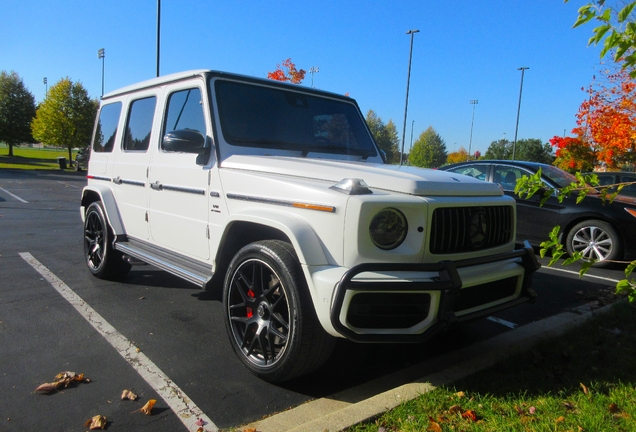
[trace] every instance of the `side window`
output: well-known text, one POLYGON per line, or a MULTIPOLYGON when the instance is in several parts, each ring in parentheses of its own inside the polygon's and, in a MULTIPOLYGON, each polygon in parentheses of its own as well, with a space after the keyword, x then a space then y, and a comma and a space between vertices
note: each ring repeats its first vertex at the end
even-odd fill
POLYGON ((123 149, 127 151, 147 151, 149 144, 156 103, 156 96, 146 98, 133 101, 131 104, 126 125, 126 131, 123 144, 123 149))
POLYGON ((206 132, 205 119, 203 109, 201 92, 199 88, 193 88, 175 92, 170 95, 167 103, 164 127, 164 135, 169 132, 175 130, 188 129, 197 131, 205 136, 206 132))
POLYGON ((524 175, 531 175, 523 170, 519 168, 507 166, 497 165, 494 172, 494 182, 500 184, 505 191, 514 191, 516 185, 516 181, 524 175))
POLYGON ((485 181, 487 176, 486 177, 488 166, 486 165, 465 165, 449 170, 452 172, 459 174, 470 176, 480 180, 485 181))
POLYGON ((114 146, 122 105, 121 101, 120 102, 104 105, 101 108, 95 131, 92 147, 93 151, 98 152, 112 152, 114 146))

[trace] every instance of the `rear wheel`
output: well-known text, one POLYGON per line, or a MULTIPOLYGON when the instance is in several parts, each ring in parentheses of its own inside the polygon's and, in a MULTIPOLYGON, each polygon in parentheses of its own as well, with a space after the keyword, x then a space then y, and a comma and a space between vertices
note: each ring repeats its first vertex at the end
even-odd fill
POLYGON ((584 221, 574 226, 567 235, 566 246, 568 253, 581 252, 584 258, 588 260, 595 259, 599 262, 595 265, 601 267, 610 265, 610 261, 621 259, 622 247, 621 239, 615 229, 609 223, 599 220, 584 221))
POLYGON ((322 365, 330 355, 336 340, 326 333, 317 319, 296 254, 289 243, 271 240, 258 242, 247 245, 236 254, 229 266, 225 281, 223 294, 226 326, 233 349, 241 361, 252 373, 269 382, 280 382, 308 373, 322 365))
POLYGON ((131 267, 130 263, 124 260, 122 253, 114 249, 112 244, 113 236, 112 232, 106 220, 101 202, 98 201, 91 204, 86 211, 84 227, 84 254, 87 265, 92 274, 101 279, 113 279, 121 277, 128 273, 131 267))

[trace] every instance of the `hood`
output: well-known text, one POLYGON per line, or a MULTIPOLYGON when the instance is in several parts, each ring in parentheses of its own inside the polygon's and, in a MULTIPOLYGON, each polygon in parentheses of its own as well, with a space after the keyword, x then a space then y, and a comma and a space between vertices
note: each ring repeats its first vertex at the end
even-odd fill
POLYGON ((364 180, 371 189, 382 190, 421 196, 502 196, 502 191, 498 185, 457 174, 444 171, 413 167, 363 162, 343 161, 327 159, 269 156, 254 156, 234 155, 222 161, 222 168, 244 170, 304 178, 336 183, 346 178, 356 178, 364 180))

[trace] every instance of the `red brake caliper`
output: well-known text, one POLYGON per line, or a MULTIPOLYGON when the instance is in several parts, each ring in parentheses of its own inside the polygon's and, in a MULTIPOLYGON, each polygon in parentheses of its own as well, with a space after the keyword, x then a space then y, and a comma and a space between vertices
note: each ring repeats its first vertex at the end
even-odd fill
MULTIPOLYGON (((246 307, 247 318, 251 318, 253 315, 253 313, 252 308, 248 307, 246 307)), ((247 295, 251 298, 255 298, 255 294, 254 293, 250 288, 247 293, 247 295)))

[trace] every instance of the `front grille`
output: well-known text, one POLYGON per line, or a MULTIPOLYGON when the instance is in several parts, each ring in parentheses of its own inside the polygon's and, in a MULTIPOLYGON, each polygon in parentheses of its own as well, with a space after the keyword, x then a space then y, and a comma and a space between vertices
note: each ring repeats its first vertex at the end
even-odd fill
POLYGON ((428 316, 431 298, 429 294, 423 293, 359 293, 352 298, 347 317, 349 324, 358 328, 377 329, 390 329, 409 328, 425 320, 428 316))
POLYGON ((441 208, 434 210, 431 227, 430 250, 431 254, 446 254, 467 252, 488 249, 508 243, 512 239, 513 231, 513 208, 509 206, 493 206, 491 207, 475 207, 441 208))
POLYGON ((472 287, 461 289, 459 295, 455 301, 453 311, 459 312, 489 303, 514 295, 517 288, 517 276, 508 278, 472 287))

